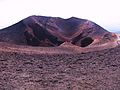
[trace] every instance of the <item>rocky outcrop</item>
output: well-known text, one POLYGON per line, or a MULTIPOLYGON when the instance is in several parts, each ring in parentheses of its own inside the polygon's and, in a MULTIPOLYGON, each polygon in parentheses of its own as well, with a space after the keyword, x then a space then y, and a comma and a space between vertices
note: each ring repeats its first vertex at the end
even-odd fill
POLYGON ((54 47, 62 45, 65 45, 62 43, 68 42, 76 46, 83 47, 91 46, 94 45, 98 45, 110 42, 114 42, 117 38, 117 35, 110 32, 109 32, 103 28, 91 21, 74 17, 69 18, 67 19, 63 19, 58 17, 54 17, 36 16, 31 16, 29 17, 24 19, 19 22, 18 23, 6 28, 1 30, 0 33, 0 42, 7 42, 12 44, 23 45, 39 46, 46 47, 54 47))

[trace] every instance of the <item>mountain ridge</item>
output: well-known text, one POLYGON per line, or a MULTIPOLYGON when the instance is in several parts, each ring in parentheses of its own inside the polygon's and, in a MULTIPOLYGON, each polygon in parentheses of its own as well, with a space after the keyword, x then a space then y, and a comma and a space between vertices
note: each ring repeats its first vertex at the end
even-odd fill
POLYGON ((115 34, 108 31, 103 28, 95 23, 86 19, 82 19, 74 17, 69 18, 67 19, 63 19, 59 17, 52 17, 40 16, 32 15, 34 16, 30 16, 9 27, 0 30, 0 42, 5 42, 13 44, 22 45, 38 46, 43 47, 54 47, 62 45, 65 45, 62 43, 69 42, 75 46, 84 47, 91 45, 103 44, 108 42, 112 42, 116 40, 117 38, 117 36, 115 34))

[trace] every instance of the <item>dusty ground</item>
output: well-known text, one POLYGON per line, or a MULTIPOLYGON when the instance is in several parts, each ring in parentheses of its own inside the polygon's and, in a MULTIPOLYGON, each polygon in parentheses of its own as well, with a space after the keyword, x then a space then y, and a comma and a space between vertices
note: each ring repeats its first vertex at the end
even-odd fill
MULTIPOLYGON (((30 48, 28 48, 28 51, 22 51, 22 54, 19 50, 13 49, 18 52, 12 52, 10 48, 2 45, 4 47, 0 49, 0 90, 120 90, 120 47, 98 51, 84 53, 78 54, 68 54, 64 53, 56 54, 55 53, 51 54, 32 53, 28 53, 30 48)), ((36 52, 36 49, 38 49, 37 47, 34 52, 36 52)))

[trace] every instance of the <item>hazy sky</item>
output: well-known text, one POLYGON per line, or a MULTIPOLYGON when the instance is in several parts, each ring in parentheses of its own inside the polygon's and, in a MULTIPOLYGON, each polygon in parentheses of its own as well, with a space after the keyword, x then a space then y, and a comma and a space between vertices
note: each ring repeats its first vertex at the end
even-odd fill
POLYGON ((31 15, 36 15, 51 16, 67 18, 72 17, 72 16, 81 18, 86 19, 93 21, 98 24, 105 28, 106 29, 110 31, 120 31, 120 0, 0 0, 0 29, 7 27, 31 15))

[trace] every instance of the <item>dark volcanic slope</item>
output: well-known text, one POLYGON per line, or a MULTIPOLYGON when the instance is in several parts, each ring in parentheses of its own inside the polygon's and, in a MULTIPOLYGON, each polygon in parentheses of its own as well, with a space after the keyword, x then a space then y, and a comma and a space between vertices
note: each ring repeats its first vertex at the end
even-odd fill
POLYGON ((16 52, 10 52, 0 51, 0 90, 120 90, 120 47, 116 47, 116 48, 99 51, 86 53, 77 54, 73 54, 69 55, 65 54, 48 55, 42 54, 27 54, 16 52))
POLYGON ((19 44, 17 45, 23 44, 24 46, 26 42, 24 34, 26 26, 24 25, 22 21, 19 22, 9 27, 5 28, 1 30, 0 31, 0 42, 5 42, 13 44, 19 44))

